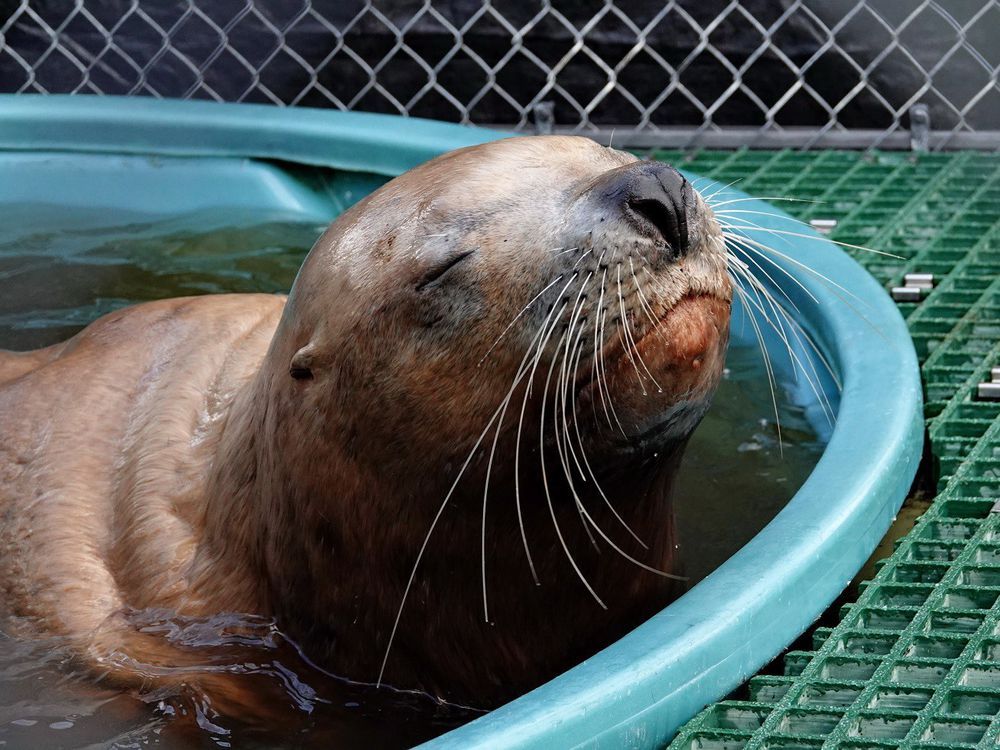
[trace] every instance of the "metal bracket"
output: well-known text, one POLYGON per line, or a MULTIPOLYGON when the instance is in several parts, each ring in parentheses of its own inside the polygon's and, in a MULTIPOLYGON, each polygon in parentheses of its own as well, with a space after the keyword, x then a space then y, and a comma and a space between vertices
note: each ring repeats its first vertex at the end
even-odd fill
POLYGON ((934 288, 935 279, 933 273, 924 273, 916 272, 905 274, 903 286, 893 287, 891 291, 891 295, 894 300, 898 302, 918 302, 928 293, 934 288))
POLYGON ((837 219, 821 218, 814 218, 809 222, 813 229, 814 229, 821 234, 828 235, 837 227, 838 223, 837 219))
POLYGON ((910 146, 912 151, 919 152, 927 152, 929 149, 930 131, 930 114, 929 107, 925 104, 915 104, 909 108, 910 136, 910 146))
POLYGON ((550 100, 534 103, 529 109, 534 127, 535 134, 540 135, 545 135, 552 134, 555 122, 554 113, 554 102, 550 100))
POLYGON ((990 381, 979 383, 976 394, 978 400, 985 401, 1000 401, 1000 366, 993 366, 990 372, 990 381))

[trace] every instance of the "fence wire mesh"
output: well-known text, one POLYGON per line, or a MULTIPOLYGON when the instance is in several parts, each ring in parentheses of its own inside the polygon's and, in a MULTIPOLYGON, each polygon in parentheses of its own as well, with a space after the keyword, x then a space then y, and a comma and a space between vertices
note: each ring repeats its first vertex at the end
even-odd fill
POLYGON ((756 145, 951 148, 1000 146, 1000 0, 675 0, 315 0, 0 0, 0 92, 124 94, 331 107, 412 115, 517 129, 550 129, 587 134, 637 146, 756 145))

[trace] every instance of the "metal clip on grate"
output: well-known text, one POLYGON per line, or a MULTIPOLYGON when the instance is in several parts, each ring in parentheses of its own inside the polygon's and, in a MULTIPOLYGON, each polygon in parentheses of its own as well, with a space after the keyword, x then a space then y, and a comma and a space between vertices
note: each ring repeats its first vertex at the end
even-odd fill
POLYGON ((904 276, 904 282, 902 286, 894 287, 891 290, 891 295, 893 299, 899 302, 919 302, 922 298, 925 292, 932 290, 934 285, 934 275, 929 273, 909 273, 904 276))
POLYGON ((983 382, 978 385, 977 394, 979 400, 988 401, 1000 401, 1000 367, 992 367, 990 374, 990 381, 983 382))

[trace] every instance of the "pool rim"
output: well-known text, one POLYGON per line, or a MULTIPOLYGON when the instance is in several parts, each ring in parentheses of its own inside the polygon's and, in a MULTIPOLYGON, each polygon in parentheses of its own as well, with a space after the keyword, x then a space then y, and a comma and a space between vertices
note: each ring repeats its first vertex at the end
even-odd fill
MULTIPOLYGON (((923 445, 922 395, 916 355, 904 321, 884 290, 868 273, 826 239, 804 228, 807 237, 796 240, 796 259, 837 280, 837 290, 792 265, 783 264, 803 287, 783 287, 802 309, 806 327, 821 340, 841 371, 843 387, 836 429, 813 472, 786 507, 751 542, 681 598, 616 643, 530 693, 426 744, 427 748, 592 746, 651 747, 667 741, 682 723, 757 671, 806 629, 848 583, 883 536, 915 476, 923 445)), ((9 150, 265 159, 393 176, 443 151, 511 135, 414 118, 256 105, 117 97, 4 95, 0 97, 0 149, 9 150)), ((786 222, 772 205, 749 201, 743 208, 773 212, 752 235, 761 239, 786 222)), ((711 183, 698 183, 701 190, 719 189, 742 199, 743 193, 711 183)))

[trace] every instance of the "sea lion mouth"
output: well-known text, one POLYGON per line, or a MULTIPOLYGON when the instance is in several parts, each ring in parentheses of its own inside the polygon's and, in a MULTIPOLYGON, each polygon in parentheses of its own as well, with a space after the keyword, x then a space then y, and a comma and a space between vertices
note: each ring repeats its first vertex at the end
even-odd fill
MULTIPOLYGON (((595 354, 604 361, 604 367, 616 369, 625 364, 630 367, 633 360, 642 359, 648 368, 647 355, 654 354, 659 347, 670 350, 664 352, 668 359, 689 361, 697 370, 699 354, 709 348, 712 329, 699 323, 716 324, 721 314, 728 319, 730 303, 726 298, 707 292, 687 292, 672 305, 663 310, 654 321, 646 320, 646 324, 637 336, 633 331, 627 334, 621 329, 595 354), (681 321, 676 320, 679 314, 686 318, 681 321)), ((587 372, 582 372, 579 376, 584 383, 587 372)), ((656 375, 654 370, 645 376, 656 375)))
POLYGON ((579 402, 588 409, 595 407, 602 412, 607 403, 618 437, 614 442, 630 448, 654 443, 666 433, 687 433, 696 425, 721 374, 728 334, 730 300, 711 293, 688 292, 633 336, 620 331, 596 353, 596 361, 581 367, 576 378, 579 402))

